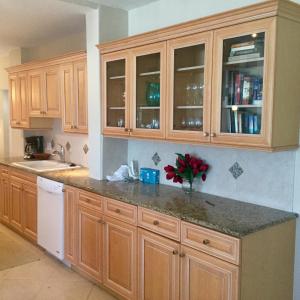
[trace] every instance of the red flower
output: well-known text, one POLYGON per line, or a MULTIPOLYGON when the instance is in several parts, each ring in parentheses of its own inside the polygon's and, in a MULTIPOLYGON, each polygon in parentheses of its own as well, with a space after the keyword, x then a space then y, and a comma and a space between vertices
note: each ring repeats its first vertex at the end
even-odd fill
POLYGON ((203 162, 203 160, 199 159, 198 159, 197 162, 199 168, 202 164, 203 162))
POLYGON ((182 166, 178 168, 178 172, 180 173, 184 173, 186 168, 182 166))
POLYGON ((200 171, 202 172, 206 172, 208 169, 208 165, 206 164, 204 164, 200 166, 200 171))
POLYGON ((168 165, 164 167, 164 170, 167 172, 173 172, 174 171, 174 167, 170 165, 168 165))
POLYGON ((178 162, 181 166, 185 167, 186 165, 185 161, 183 159, 179 158, 178 157, 178 162))
POLYGON ((185 154, 185 159, 188 163, 191 159, 191 158, 190 154, 185 154))
POLYGON ((193 173, 194 177, 198 175, 197 174, 199 173, 199 170, 197 169, 193 169, 193 173))
POLYGON ((201 179, 202 177, 202 181, 206 181, 206 174, 204 174, 206 173, 202 174, 201 179))
POLYGON ((173 182, 176 183, 178 182, 181 183, 183 182, 183 180, 181 176, 176 175, 173 179, 173 182))
POLYGON ((166 175, 166 179, 169 180, 175 177, 176 176, 175 172, 168 172, 166 175))

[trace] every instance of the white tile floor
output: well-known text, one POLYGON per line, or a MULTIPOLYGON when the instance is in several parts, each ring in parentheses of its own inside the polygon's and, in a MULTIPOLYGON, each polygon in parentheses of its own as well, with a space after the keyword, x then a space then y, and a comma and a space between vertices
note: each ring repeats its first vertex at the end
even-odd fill
POLYGON ((0 300, 115 300, 115 298, 97 286, 82 277, 53 258, 47 255, 42 251, 2 225, 0 223, 0 234, 3 233, 10 236, 8 237, 22 243, 36 253, 41 260, 36 261, 12 268, 0 271, 0 300))

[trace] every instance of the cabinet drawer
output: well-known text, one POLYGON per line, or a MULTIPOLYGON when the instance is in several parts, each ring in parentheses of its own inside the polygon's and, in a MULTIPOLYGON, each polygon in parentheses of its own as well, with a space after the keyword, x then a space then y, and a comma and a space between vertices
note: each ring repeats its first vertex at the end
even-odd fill
POLYGON ((219 258, 237 265, 239 264, 240 240, 238 239, 221 233, 184 222, 181 222, 181 243, 219 258))
POLYGON ((79 204, 88 208, 96 209, 97 210, 102 212, 103 210, 103 198, 100 196, 96 195, 92 193, 86 192, 80 190, 79 193, 79 204))
POLYGON ((137 223, 137 207, 133 205, 127 204, 116 200, 108 199, 110 198, 105 198, 104 210, 104 214, 108 216, 110 216, 127 223, 136 225, 137 223))
POLYGON ((37 182, 37 176, 28 172, 24 172, 11 167, 10 176, 13 176, 25 181, 35 183, 37 182))
POLYGON ((138 225, 152 231, 160 234, 169 238, 179 241, 180 239, 180 220, 176 218, 169 216, 147 209, 143 208, 139 208, 138 211, 138 225))
POLYGON ((2 168, 0 164, 0 169, 1 173, 0 176, 2 176, 7 177, 9 174, 9 169, 8 168, 3 166, 2 165, 2 168))

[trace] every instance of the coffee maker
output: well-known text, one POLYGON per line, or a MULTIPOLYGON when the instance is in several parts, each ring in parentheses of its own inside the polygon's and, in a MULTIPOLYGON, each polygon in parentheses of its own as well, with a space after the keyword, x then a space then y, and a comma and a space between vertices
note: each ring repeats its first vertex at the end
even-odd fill
POLYGON ((44 140, 43 136, 33 136, 29 137, 26 137, 25 139, 26 143, 25 144, 24 159, 32 159, 36 153, 43 153, 44 151, 44 140))

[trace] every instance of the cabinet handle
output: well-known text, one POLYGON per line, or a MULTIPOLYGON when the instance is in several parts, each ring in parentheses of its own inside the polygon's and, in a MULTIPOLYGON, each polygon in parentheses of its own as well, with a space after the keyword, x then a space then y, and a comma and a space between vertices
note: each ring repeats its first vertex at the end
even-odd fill
POLYGON ((210 241, 208 239, 204 239, 203 242, 204 245, 206 245, 210 244, 210 241))
POLYGON ((159 225, 159 221, 158 220, 154 220, 153 223, 153 225, 157 225, 155 226, 159 225))
POLYGON ((75 125, 72 127, 75 129, 79 128, 75 125))
POLYGON ((17 126, 18 125, 22 124, 20 122, 16 122, 17 126))
POLYGON ((184 253, 180 253, 179 256, 180 257, 182 258, 186 256, 186 254, 184 253))
POLYGON ((126 132, 129 132, 129 129, 128 128, 124 128, 125 133, 126 132))
POLYGON ((129 129, 128 132, 131 132, 129 133, 133 132, 133 129, 129 129))
POLYGON ((210 136, 211 137, 216 137, 216 134, 215 133, 211 133, 210 136))
POLYGON ((209 133, 207 132, 203 132, 203 136, 206 137, 210 136, 209 135, 209 133))
POLYGON ((62 192, 65 193, 67 191, 64 189, 62 189, 62 192))
POLYGON ((173 250, 172 254, 175 255, 179 254, 178 253, 178 250, 173 250))
POLYGON ((43 111, 40 111, 40 114, 43 114, 43 111))
POLYGON ((101 220, 96 221, 100 224, 105 224, 105 222, 104 221, 100 219, 101 220))
POLYGON ((120 213, 121 213, 120 209, 116 208, 118 209, 115 209, 115 212, 119 214, 120 213))
POLYGON ((74 129, 74 127, 75 126, 71 125, 71 129, 74 129))

